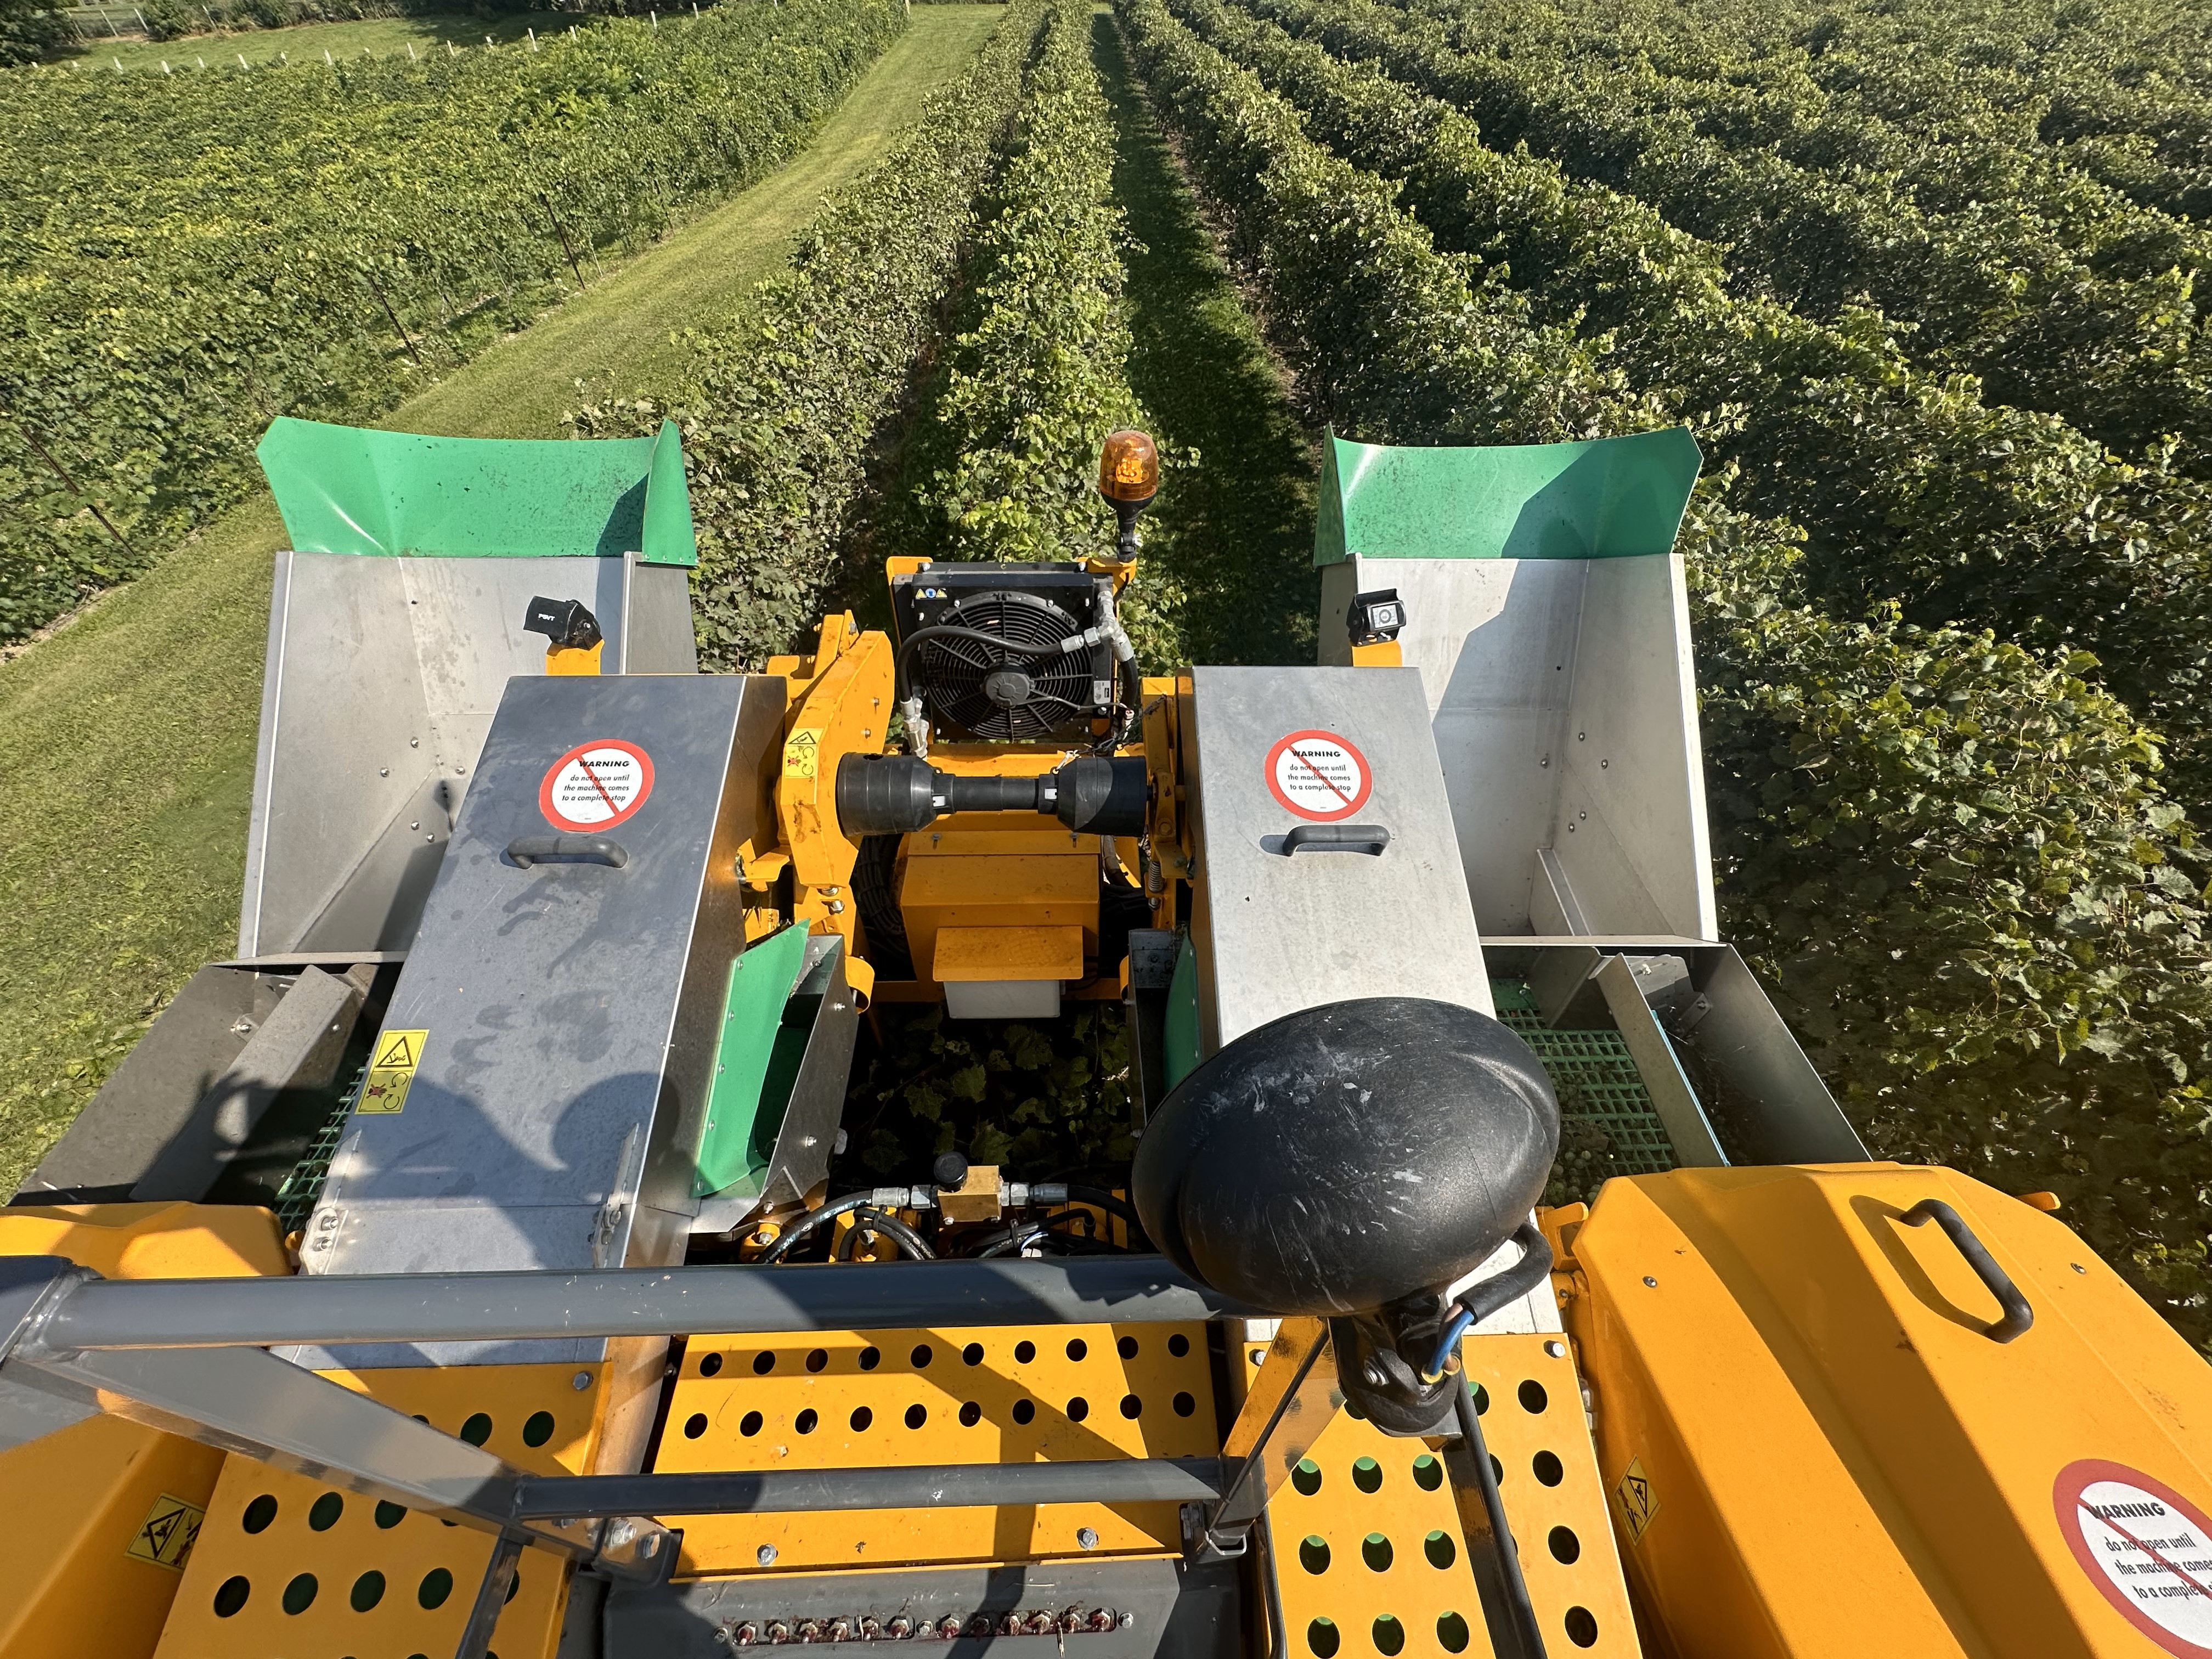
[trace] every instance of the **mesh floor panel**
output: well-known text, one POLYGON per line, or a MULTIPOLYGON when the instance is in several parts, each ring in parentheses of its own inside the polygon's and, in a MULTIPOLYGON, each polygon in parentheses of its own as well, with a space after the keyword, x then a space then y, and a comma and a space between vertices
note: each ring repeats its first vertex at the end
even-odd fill
POLYGON ((1562 1120, 1560 1152, 1545 1197, 1547 1204, 1591 1200, 1599 1185, 1613 1176, 1663 1172, 1676 1166, 1672 1146, 1626 1044, 1615 1030, 1557 1030, 1544 1025, 1524 980, 1498 979, 1491 985, 1499 1018, 1527 1042, 1543 1064, 1559 1098, 1562 1120))

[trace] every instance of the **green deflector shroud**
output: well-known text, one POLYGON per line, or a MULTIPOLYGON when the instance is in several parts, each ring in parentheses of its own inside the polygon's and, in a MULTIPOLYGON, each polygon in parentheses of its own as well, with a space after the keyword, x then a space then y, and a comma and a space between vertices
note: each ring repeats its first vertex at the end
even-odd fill
POLYGON ((708 1094, 707 1120, 696 1162, 695 1196, 721 1192, 766 1168, 811 1031, 811 1021, 786 1026, 785 1011, 804 967, 808 927, 795 923, 748 945, 732 967, 714 1076, 708 1094))
POLYGON ((1362 444, 1328 434, 1316 526, 1315 565, 1328 566, 1349 558, 1569 560, 1659 555, 1669 552, 1703 459, 1688 428, 1676 428, 1581 442, 1504 447, 1419 447, 1362 444))
POLYGON ((273 422, 257 450, 295 551, 378 556, 619 556, 635 551, 647 563, 694 566, 697 558, 679 436, 672 421, 651 438, 580 441, 449 439, 282 418, 273 422))

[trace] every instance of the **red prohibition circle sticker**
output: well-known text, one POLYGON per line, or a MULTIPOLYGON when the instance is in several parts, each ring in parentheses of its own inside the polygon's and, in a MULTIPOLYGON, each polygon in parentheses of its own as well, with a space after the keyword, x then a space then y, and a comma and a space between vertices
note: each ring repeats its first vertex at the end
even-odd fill
POLYGON ((1285 736, 1269 750, 1265 765, 1267 785, 1279 804, 1299 817, 1322 822, 1341 820, 1361 809, 1371 793, 1372 774, 1365 757, 1357 747, 1334 732, 1304 729, 1285 736))
POLYGON ((2129 1622, 2165 1652, 2188 1659, 2212 1657, 2212 1518, 2164 1483, 2128 1466, 2100 1460, 2080 1460, 2059 1473, 2052 1492, 2057 1519, 2073 1553, 2094 1584, 2129 1622))
POLYGON ((567 752, 545 773, 538 801, 544 817, 559 830, 589 833, 621 823, 641 808, 652 791, 654 766, 644 750, 623 740, 602 739, 581 744, 567 752))

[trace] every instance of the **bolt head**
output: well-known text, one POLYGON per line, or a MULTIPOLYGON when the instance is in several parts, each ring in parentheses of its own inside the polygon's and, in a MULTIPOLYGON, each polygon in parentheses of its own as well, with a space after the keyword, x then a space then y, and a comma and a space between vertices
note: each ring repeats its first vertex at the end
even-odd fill
POLYGON ((758 1565, 764 1567, 773 1565, 778 1556, 778 1550, 774 1545, 763 1544, 757 1550, 757 1560, 758 1565))
POLYGON ((1558 1358, 1565 1357, 1567 1350, 1564 1342, 1555 1340, 1546 1341, 1545 1352, 1551 1358, 1558 1358))
POLYGON ((1099 1536, 1096 1530, 1091 1527, 1085 1526, 1077 1529, 1076 1539, 1080 1548, 1086 1550, 1095 1549, 1099 1544, 1099 1536))
POLYGON ((572 1377, 571 1384, 573 1390, 582 1391, 590 1388, 592 1382, 592 1375, 589 1371, 579 1370, 572 1377))
POLYGON ((1644 1277, 1642 1283, 1647 1287, 1656 1288, 1658 1282, 1655 1277, 1647 1275, 1644 1277))

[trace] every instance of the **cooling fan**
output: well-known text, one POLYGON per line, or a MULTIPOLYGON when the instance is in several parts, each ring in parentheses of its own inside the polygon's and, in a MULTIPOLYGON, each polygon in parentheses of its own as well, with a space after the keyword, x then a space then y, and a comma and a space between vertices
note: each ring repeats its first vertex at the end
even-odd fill
POLYGON ((1111 713, 1114 668, 1111 648, 1103 642, 1069 653, 1056 649, 1061 641, 1091 629, 1100 619, 1099 580, 1077 565, 932 565, 893 582, 902 638, 933 630, 914 644, 912 678, 932 725, 945 735, 1003 743, 1088 740, 1093 720, 1111 713), (935 632, 942 629, 969 630, 951 635, 935 632))

